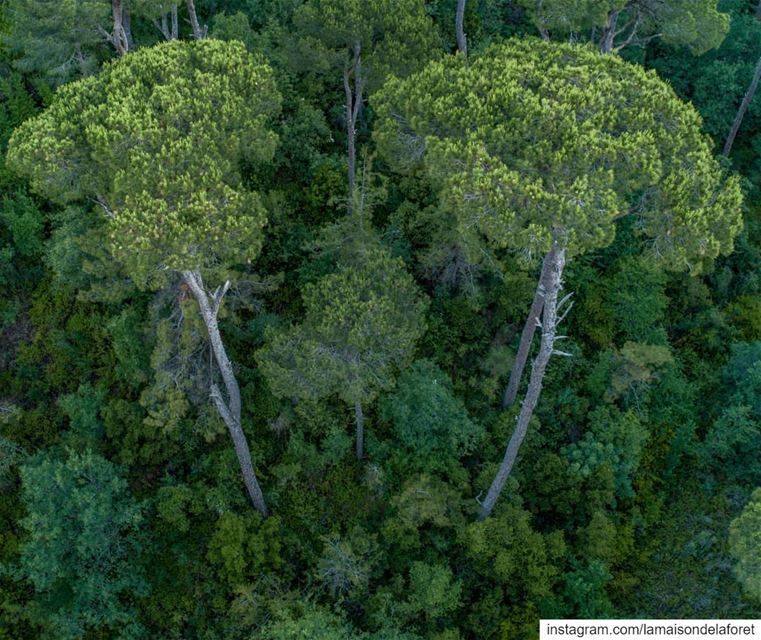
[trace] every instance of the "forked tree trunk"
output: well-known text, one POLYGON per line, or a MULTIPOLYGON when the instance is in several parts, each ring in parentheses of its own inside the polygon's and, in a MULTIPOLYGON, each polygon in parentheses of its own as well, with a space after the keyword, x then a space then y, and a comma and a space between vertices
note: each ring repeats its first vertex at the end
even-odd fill
POLYGON ((558 296, 562 286, 562 279, 565 262, 565 249, 555 246, 549 253, 545 260, 548 266, 542 321, 542 337, 540 347, 532 365, 530 381, 515 427, 508 444, 500 468, 492 483, 478 516, 478 520, 482 520, 490 515, 510 474, 523 441, 526 435, 529 423, 536 407, 541 393, 543 381, 547 366, 553 354, 558 322, 558 296))
POLYGON ((467 39, 464 30, 464 19, 466 4, 467 0, 458 0, 456 10, 455 22, 457 46, 459 51, 463 53, 466 58, 467 56, 467 39))
POLYGON ((761 80, 761 58, 759 58, 749 87, 738 110, 732 126, 724 145, 723 154, 728 157, 730 155, 734 142, 739 131, 743 120, 758 88, 759 83, 761 80))
POLYGON ((159 23, 154 22, 159 29, 166 40, 169 41, 176 40, 179 34, 178 13, 178 8, 175 2, 171 7, 169 15, 163 14, 159 23))
POLYGON ((364 416, 361 401, 355 401, 356 440, 356 456, 359 461, 363 458, 364 450, 364 416))
POLYGON ((241 425, 241 401, 240 390, 230 361, 225 349, 218 326, 218 313, 223 298, 229 287, 229 282, 212 294, 207 293, 204 287, 200 272, 196 270, 183 272, 183 278, 198 302, 200 312, 208 333, 213 353, 226 389, 227 399, 223 398, 221 391, 215 383, 211 386, 211 398, 227 427, 232 439, 248 494, 254 506, 265 519, 269 513, 254 470, 247 441, 241 425))
POLYGON ((512 405, 516 398, 525 366, 527 361, 536 328, 539 322, 541 313, 543 308, 546 285, 545 281, 549 273, 548 260, 548 253, 543 262, 537 287, 528 316, 523 328, 519 345, 511 370, 509 381, 503 394, 502 408, 505 409, 512 405))

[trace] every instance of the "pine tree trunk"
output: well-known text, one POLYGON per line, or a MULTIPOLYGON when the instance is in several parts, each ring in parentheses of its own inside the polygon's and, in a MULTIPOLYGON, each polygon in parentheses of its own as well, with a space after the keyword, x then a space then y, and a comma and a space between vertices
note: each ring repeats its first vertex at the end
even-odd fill
POLYGON ((176 3, 172 5, 170 14, 171 16, 171 23, 170 40, 174 40, 178 39, 179 33, 178 7, 176 3))
POLYGON ((123 24, 123 13, 122 0, 112 0, 112 9, 113 29, 111 39, 113 45, 120 57, 128 54, 129 46, 123 24))
POLYGON ((519 345, 512 367, 509 381, 503 395, 502 408, 505 409, 512 405, 516 398, 525 366, 527 361, 536 328, 543 308, 546 282, 549 270, 547 255, 543 262, 537 287, 528 316, 523 328, 519 345))
POLYGON ((611 11, 608 15, 608 19, 600 41, 600 53, 611 53, 613 50, 617 24, 620 11, 611 11))
POLYGON ((228 357, 219 331, 217 316, 222 299, 229 286, 229 282, 220 290, 210 296, 204 288, 200 272, 196 271, 183 272, 184 280, 197 300, 202 318, 207 329, 214 357, 219 369, 227 394, 226 401, 215 383, 211 387, 211 397, 232 438, 247 491, 254 506, 264 518, 268 517, 269 512, 254 470, 247 441, 241 425, 241 400, 240 391, 231 362, 228 357))
POLYGON ((758 59, 751 83, 747 91, 739 108, 732 126, 724 145, 723 154, 728 157, 730 155, 734 142, 739 131, 744 117, 757 90, 761 77, 761 58, 758 59))
POLYGON ((556 246, 551 250, 546 258, 549 269, 545 294, 542 323, 542 337, 539 351, 533 363, 529 385, 521 407, 515 428, 510 439, 498 472, 494 479, 477 519, 482 520, 490 515, 510 474, 525 436, 542 390, 543 379, 554 349, 558 319, 557 313, 558 297, 562 284, 562 277, 565 264, 565 250, 556 246))
POLYGON ((131 14, 128 6, 123 8, 122 15, 122 26, 126 44, 128 52, 134 50, 134 40, 131 27, 131 14))
POLYGON ((360 401, 355 401, 356 440, 356 456, 358 460, 362 460, 364 453, 364 416, 362 406, 360 401))
POLYGON ((466 58, 467 56, 467 39, 464 30, 464 19, 466 4, 467 0, 458 0, 456 10, 455 23, 456 31, 456 35, 458 50, 463 53, 466 58))
POLYGON ((187 7, 192 30, 194 38, 197 40, 203 39, 206 35, 206 28, 201 29, 198 19, 194 0, 187 0, 187 7))
POLYGON ((344 69, 343 79, 346 103, 347 150, 348 160, 348 190, 347 211, 350 216, 354 209, 356 170, 356 134, 357 122, 362 102, 363 85, 361 65, 361 43, 356 42, 352 50, 352 66, 344 69), (352 89, 351 76, 353 76, 354 84, 352 89))

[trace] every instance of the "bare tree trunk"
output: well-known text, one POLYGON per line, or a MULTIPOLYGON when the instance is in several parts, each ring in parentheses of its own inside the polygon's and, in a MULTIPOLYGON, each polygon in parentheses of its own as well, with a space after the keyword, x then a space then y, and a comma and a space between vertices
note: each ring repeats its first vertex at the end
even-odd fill
POLYGON ((123 22, 123 13, 122 0, 112 0, 112 7, 113 29, 111 37, 111 41, 119 56, 123 56, 127 54, 129 50, 129 44, 123 22))
POLYGON ((187 0, 187 7, 193 35, 193 37, 197 40, 203 39, 207 33, 207 27, 205 26, 201 30, 197 15, 194 0, 187 0))
POLYGON ((207 329, 213 353, 227 392, 227 400, 224 399, 220 390, 216 384, 211 385, 211 398, 227 427, 232 438, 247 491, 254 506, 264 518, 268 517, 269 512, 254 470, 247 441, 241 425, 241 400, 240 391, 231 362, 226 353, 219 330, 217 317, 222 300, 229 287, 229 281, 213 294, 208 294, 204 287, 200 272, 196 270, 183 272, 183 278, 197 300, 202 317, 207 329))
POLYGON ((171 19, 171 23, 170 40, 174 40, 178 39, 179 35, 178 5, 175 2, 172 6, 170 13, 171 19))
POLYGON ((154 20, 154 23, 161 32, 165 40, 169 41, 177 39, 179 34, 178 15, 178 8, 175 2, 171 7, 169 15, 163 14, 159 23, 154 20))
POLYGON ((458 0, 456 10, 455 24, 456 30, 456 35, 458 50, 463 53, 466 58, 467 56, 467 39, 464 30, 464 17, 467 0, 458 0))
POLYGON ((356 456, 358 460, 362 460, 364 453, 364 416, 362 406, 360 401, 355 401, 356 440, 356 456))
POLYGON ((538 26, 537 28, 541 38, 546 42, 548 42, 551 40, 549 31, 544 27, 538 26))
POLYGON ((738 110, 732 126, 725 142, 723 153, 727 157, 730 155, 734 142, 739 131, 744 117, 757 90, 761 77, 761 58, 759 58, 749 87, 738 110))
POLYGON ((519 450, 527 432, 528 426, 539 399, 546 369, 554 350, 558 321, 558 295, 562 286, 562 277, 565 264, 565 250, 555 245, 546 258, 549 268, 544 303, 542 325, 542 337, 539 351, 533 362, 529 386, 523 401, 516 425, 507 447, 498 472, 494 479, 478 516, 478 520, 482 520, 490 515, 512 469, 519 450))
POLYGON ((527 361, 536 327, 538 326, 544 303, 546 280, 549 274, 550 268, 548 261, 548 253, 543 262, 537 287, 528 316, 523 328, 518 349, 513 363, 509 380, 503 395, 502 408, 505 409, 512 405, 516 398, 525 366, 527 361))
POLYGON ((617 24, 620 11, 611 11, 608 15, 608 19, 600 41, 600 53, 611 53, 613 50, 617 24))
POLYGON ((345 67, 343 77, 346 105, 347 146, 348 162, 348 194, 347 211, 350 216, 354 209, 355 186, 356 176, 356 134, 357 122, 362 104, 363 82, 361 71, 361 43, 355 42, 353 49, 353 57, 351 67, 345 67), (354 86, 352 89, 351 78, 353 74, 354 86))
POLYGON ((131 14, 128 6, 123 7, 122 16, 122 25, 126 43, 128 51, 134 50, 134 40, 131 28, 131 14))

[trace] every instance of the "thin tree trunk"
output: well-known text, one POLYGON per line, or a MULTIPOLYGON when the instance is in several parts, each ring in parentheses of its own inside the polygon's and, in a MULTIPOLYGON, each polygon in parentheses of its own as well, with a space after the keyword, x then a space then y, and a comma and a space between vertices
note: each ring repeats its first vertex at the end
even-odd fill
POLYGON ((745 115, 761 81, 761 58, 759 58, 754 73, 751 83, 738 110, 734 121, 724 145, 723 154, 728 157, 730 154, 735 140, 740 128, 745 115))
POLYGON ((124 36, 128 51, 134 50, 134 40, 131 28, 131 14, 128 6, 123 7, 122 16, 122 24, 124 36))
POLYGON ((170 14, 171 18, 171 23, 170 40, 174 40, 178 39, 179 35, 178 7, 176 3, 172 5, 170 14))
POLYGON ((544 303, 546 280, 550 271, 550 266, 548 260, 548 253, 543 262, 538 283, 528 317, 523 327, 518 350, 513 363, 509 380, 503 395, 502 408, 505 409, 512 405, 516 398, 525 366, 527 361, 536 328, 539 322, 544 303))
POLYGON ((355 42, 353 49, 352 67, 345 68, 343 78, 346 103, 347 148, 348 162, 348 192, 347 211, 350 216, 354 209, 355 186, 356 176, 356 128, 362 102, 363 82, 361 75, 361 43, 355 42), (354 86, 352 89, 351 78, 353 74, 354 86))
POLYGON ((111 41, 119 56, 123 56, 127 54, 129 50, 129 46, 123 24, 123 13, 122 0, 112 0, 112 8, 113 28, 111 41))
POLYGON ((756 8, 755 15, 757 19, 761 20, 761 0, 759 0, 759 1, 756 8))
POLYGON ((240 391, 231 362, 226 353, 219 330, 217 317, 222 300, 229 287, 229 281, 220 289, 210 296, 204 288, 200 272, 196 270, 183 272, 183 277, 198 303, 202 318, 206 326, 214 356, 224 383, 228 398, 225 400, 216 384, 211 385, 211 398, 227 427, 232 438, 247 491, 254 506, 264 518, 268 517, 269 512, 254 470, 247 441, 241 425, 241 400, 240 391))
POLYGON ((600 53, 611 53, 613 50, 617 24, 620 11, 611 11, 608 15, 608 19, 600 41, 600 53))
POLYGON ((194 38, 197 40, 203 39, 206 35, 207 28, 205 26, 202 31, 199 23, 196 11, 194 0, 187 0, 187 6, 192 30, 194 38))
POLYGON ((464 19, 466 4, 467 0, 458 0, 456 10, 455 23, 456 31, 456 35, 458 50, 463 53, 464 56, 467 57, 467 39, 464 30, 464 19))
POLYGON ((364 416, 362 406, 360 401, 355 401, 356 440, 356 456, 358 460, 362 460, 364 453, 364 416))
POLYGON ((482 520, 490 515, 512 469, 540 396, 545 372, 554 350, 558 320, 558 295, 562 286, 562 277, 565 264, 565 249, 555 246, 549 253, 546 259, 549 265, 549 272, 546 284, 542 324, 542 337, 539 351, 533 363, 529 385, 521 407, 516 426, 510 439, 498 472, 494 479, 478 516, 478 520, 482 520))

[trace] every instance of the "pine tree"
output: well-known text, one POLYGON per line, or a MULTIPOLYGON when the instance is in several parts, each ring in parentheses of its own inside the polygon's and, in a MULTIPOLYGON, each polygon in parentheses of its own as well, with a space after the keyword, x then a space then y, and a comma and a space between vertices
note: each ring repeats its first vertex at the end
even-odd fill
POLYGON ((384 156, 401 169, 422 162, 438 191, 441 209, 456 211, 458 231, 468 244, 545 256, 537 289, 543 300, 541 319, 533 308, 528 322, 541 327, 541 340, 517 423, 498 474, 482 507, 481 518, 489 515, 513 465, 540 395, 546 367, 553 355, 560 354, 558 328, 568 310, 569 296, 560 297, 567 260, 611 243, 616 234, 616 220, 631 215, 649 242, 650 255, 667 267, 698 273, 721 253, 729 252, 741 225, 741 193, 737 179, 724 180, 720 166, 712 157, 710 141, 701 133, 699 115, 653 74, 613 56, 600 56, 586 48, 527 39, 498 46, 467 66, 461 55, 431 64, 422 72, 407 79, 391 81, 379 94, 375 104, 380 119, 375 137, 384 156))
POLYGON ((62 87, 49 109, 14 132, 7 159, 42 194, 61 203, 91 201, 101 209, 106 221, 106 241, 115 257, 123 262, 127 274, 142 288, 164 287, 179 275, 198 304, 226 395, 212 382, 210 396, 231 434, 250 498, 263 516, 268 512, 253 467, 242 423, 240 390, 218 326, 218 313, 234 276, 233 267, 252 261, 261 250, 266 213, 260 195, 246 186, 242 174, 243 161, 254 168, 263 166, 272 158, 277 140, 267 121, 279 111, 280 101, 269 66, 247 53, 242 43, 202 40, 194 43, 172 42, 139 51, 108 64, 97 77, 89 77, 62 87))

